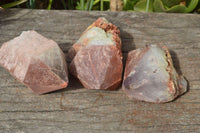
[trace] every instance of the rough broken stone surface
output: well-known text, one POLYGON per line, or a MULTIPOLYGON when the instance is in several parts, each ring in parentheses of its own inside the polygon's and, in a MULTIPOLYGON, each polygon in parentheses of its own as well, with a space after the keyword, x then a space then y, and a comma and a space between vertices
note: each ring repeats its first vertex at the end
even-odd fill
POLYGON ((125 71, 123 84, 122 87, 126 94, 132 99, 156 103, 162 103, 171 101, 180 95, 187 91, 187 81, 185 80, 183 76, 179 76, 176 71, 173 65, 172 61, 171 56, 168 50, 165 46, 161 47, 156 45, 148 45, 148 46, 142 49, 140 49, 134 50, 128 53, 128 54, 125 71))
POLYGON ((46 38, 34 31, 25 31, 19 36, 3 44, 0 50, 0 64, 5 68, 16 78, 21 82, 27 86, 34 92, 37 94, 41 94, 46 93, 60 89, 65 88, 68 84, 68 77, 67 66, 64 54, 59 47, 56 42, 53 41, 46 38))
POLYGON ((114 25, 113 24, 108 22, 105 18, 101 17, 100 17, 91 25, 85 30, 78 41, 72 46, 68 52, 68 56, 70 60, 72 60, 76 54, 81 48, 86 46, 87 45, 112 45, 116 46, 121 57, 122 57, 121 48, 121 41, 120 36, 119 38, 120 33, 119 29, 114 25))
POLYGON ((104 18, 100 18, 96 21, 90 26, 87 29, 69 51, 69 54, 72 60, 72 61, 69 68, 71 73, 78 78, 85 88, 92 89, 96 89, 113 90, 117 88, 121 82, 121 77, 123 69, 121 49, 121 41, 119 37, 120 32, 117 28, 117 27, 110 23, 104 18))

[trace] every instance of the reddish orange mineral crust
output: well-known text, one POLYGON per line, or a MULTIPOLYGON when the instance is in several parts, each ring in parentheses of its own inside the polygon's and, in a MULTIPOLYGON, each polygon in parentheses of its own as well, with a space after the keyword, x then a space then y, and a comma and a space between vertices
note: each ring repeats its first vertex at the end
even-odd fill
POLYGON ((120 32, 115 25, 114 25, 110 23, 104 18, 99 18, 90 26, 84 31, 80 38, 72 47, 69 51, 68 56, 72 59, 73 59, 71 63, 69 68, 70 72, 71 73, 78 78, 85 88, 92 89, 114 90, 118 87, 121 82, 121 77, 123 69, 122 59, 121 46, 121 41, 119 36, 120 32))
MULTIPOLYGON (((95 22, 88 27, 83 33, 82 36, 89 30, 94 27, 98 27, 102 29, 107 33, 113 34, 112 35, 112 39, 118 49, 119 53, 122 59, 121 44, 121 40, 119 34, 120 36, 120 31, 116 26, 111 23, 110 23, 104 18, 98 18, 95 22)), ((84 38, 84 40, 80 42, 76 42, 68 52, 68 57, 72 60, 76 54, 82 47, 86 46, 88 42, 88 38, 84 38)))
POLYGON ((93 27, 98 27, 104 30, 105 32, 110 33, 113 35, 113 41, 115 41, 117 47, 120 52, 121 52, 121 40, 119 36, 120 34, 120 30, 116 27, 118 26, 113 25, 113 24, 108 22, 106 19, 102 18, 98 18, 92 25, 87 28, 85 32, 92 28, 93 27))
POLYGON ((160 47, 156 45, 149 45, 146 47, 141 49, 137 49, 130 52, 128 54, 125 71, 123 85, 122 83, 122 88, 128 96, 132 99, 149 102, 158 103, 162 103, 171 101, 180 95, 187 91, 187 83, 183 76, 179 76, 176 71, 173 65, 172 59, 168 49, 165 47, 160 47))

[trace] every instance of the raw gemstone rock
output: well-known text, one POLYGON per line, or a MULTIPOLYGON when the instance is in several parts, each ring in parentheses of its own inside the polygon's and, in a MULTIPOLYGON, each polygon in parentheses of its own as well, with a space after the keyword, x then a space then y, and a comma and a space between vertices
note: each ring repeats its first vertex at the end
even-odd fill
POLYGON ((110 23, 104 18, 100 18, 96 21, 90 26, 85 31, 77 42, 73 45, 68 54, 71 59, 73 59, 71 64, 70 65, 70 72, 77 77, 84 86, 85 87, 89 89, 103 89, 112 90, 117 88, 121 82, 121 78, 123 67, 122 62, 121 45, 121 41, 119 36, 120 32, 117 28, 117 27, 110 23))
POLYGON ((92 89, 97 89, 112 90, 117 88, 121 82, 121 78, 123 67, 121 58, 118 53, 118 51, 116 47, 111 45, 108 46, 104 45, 96 45, 98 46, 90 45, 92 46, 88 46, 81 49, 74 58, 69 68, 71 73, 77 77, 84 86, 85 88, 92 89))
POLYGON ((120 36, 119 38, 120 33, 119 29, 114 25, 113 24, 108 22, 105 18, 101 17, 100 17, 91 25, 84 31, 80 38, 72 47, 68 52, 68 56, 70 60, 72 60, 76 54, 81 48, 86 46, 87 45, 112 45, 116 46, 121 57, 122 57, 121 48, 121 41, 120 36))
POLYGON ((21 82, 30 88, 34 92, 37 94, 41 94, 53 91, 64 88, 68 85, 68 78, 67 65, 65 59, 65 55, 59 47, 56 42, 53 41, 46 38, 34 31, 25 31, 19 36, 3 44, 0 50, 0 64, 4 67, 16 78, 21 82))
POLYGON ((150 45, 146 47, 146 48, 134 50, 128 53, 128 54, 125 71, 123 84, 122 87, 126 94, 132 99, 134 99, 149 102, 158 103, 162 103, 171 101, 180 95, 187 91, 187 82, 184 78, 183 76, 179 76, 174 68, 171 56, 168 50, 165 46, 161 47, 160 47, 156 45, 150 45))

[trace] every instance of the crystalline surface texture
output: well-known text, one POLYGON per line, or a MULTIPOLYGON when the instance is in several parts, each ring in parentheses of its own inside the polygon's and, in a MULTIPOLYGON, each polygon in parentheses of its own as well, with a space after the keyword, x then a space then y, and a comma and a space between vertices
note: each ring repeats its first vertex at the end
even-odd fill
POLYGON ((165 47, 160 47, 156 45, 150 45, 146 47, 146 48, 134 50, 130 52, 129 52, 127 60, 126 65, 123 84, 122 87, 126 94, 132 99, 134 99, 149 102, 158 103, 162 103, 171 101, 179 95, 184 94, 182 93, 186 92, 187 87, 187 83, 183 76, 179 76, 173 66, 171 56, 167 48, 165 47))
POLYGON ((34 31, 25 31, 19 36, 3 44, 0 50, 0 64, 4 67, 16 78, 21 82, 30 88, 34 92, 37 94, 41 94, 57 90, 66 87, 68 83, 68 77, 67 66, 64 54, 57 44, 57 43, 53 41, 46 38, 34 31))
POLYGON ((71 59, 73 59, 70 65, 70 72, 77 77, 84 86, 85 87, 89 89, 95 89, 112 90, 116 89, 119 85, 121 81, 121 77, 123 68, 122 62, 121 45, 121 40, 119 36, 120 32, 117 28, 117 27, 110 23, 104 18, 99 18, 90 26, 86 29, 77 42, 73 45, 68 54, 71 59))
POLYGON ((84 86, 85 87, 89 89, 95 89, 112 90, 117 88, 121 82, 121 78, 123 67, 121 58, 119 55, 116 47, 111 45, 108 46, 104 45, 96 45, 98 46, 90 45, 92 46, 88 46, 81 49, 74 58, 71 64, 70 65, 70 72, 77 77, 84 86))
POLYGON ((119 29, 114 25, 113 24, 108 22, 105 18, 100 17, 91 25, 85 30, 79 39, 72 47, 68 52, 68 56, 70 60, 72 60, 76 54, 81 48, 86 46, 89 45, 112 45, 116 46, 119 53, 122 58, 121 47, 121 41, 120 36, 119 38, 120 33, 119 29))

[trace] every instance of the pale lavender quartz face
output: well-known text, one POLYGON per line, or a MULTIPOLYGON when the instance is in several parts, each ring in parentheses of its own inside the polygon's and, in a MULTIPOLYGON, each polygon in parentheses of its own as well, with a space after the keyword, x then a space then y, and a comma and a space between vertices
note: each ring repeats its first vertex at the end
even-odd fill
POLYGON ((129 52, 126 65, 124 78, 123 85, 123 89, 128 96, 132 99, 133 99, 150 102, 159 103, 167 102, 171 101, 179 95, 183 94, 187 89, 187 83, 185 79, 181 76, 179 76, 173 66, 172 60, 168 50, 166 47, 160 47, 156 45, 150 45, 143 49, 132 50, 134 51, 129 52))

